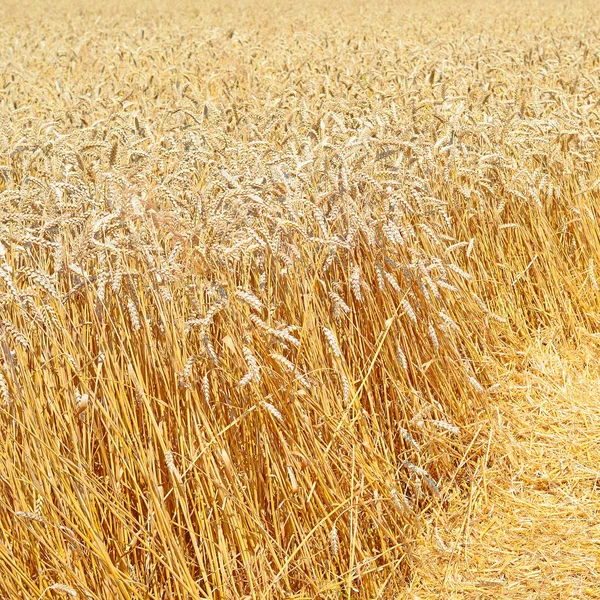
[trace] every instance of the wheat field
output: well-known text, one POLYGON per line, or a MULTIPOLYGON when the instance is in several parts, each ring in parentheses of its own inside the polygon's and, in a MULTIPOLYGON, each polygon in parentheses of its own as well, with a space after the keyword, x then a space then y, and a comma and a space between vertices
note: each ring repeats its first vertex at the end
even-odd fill
MULTIPOLYGON (((421 561, 432 519, 450 518, 457 496, 470 493, 491 459, 513 442, 487 435, 527 380, 532 390, 550 374, 532 380, 531 347, 586 352, 586 365, 597 362, 600 312, 600 16, 594 2, 464 2, 295 4, 283 1, 198 4, 188 0, 90 3, 34 0, 29 6, 5 3, 0 12, 0 598, 179 599, 393 599, 414 590, 416 575, 440 565, 421 561)), ((417 597, 450 597, 443 585, 417 597)), ((495 477, 510 479, 515 462, 507 462, 495 477)), ((491 589, 455 597, 496 597, 491 589)), ((592 399, 599 388, 587 386, 581 396, 592 399)))

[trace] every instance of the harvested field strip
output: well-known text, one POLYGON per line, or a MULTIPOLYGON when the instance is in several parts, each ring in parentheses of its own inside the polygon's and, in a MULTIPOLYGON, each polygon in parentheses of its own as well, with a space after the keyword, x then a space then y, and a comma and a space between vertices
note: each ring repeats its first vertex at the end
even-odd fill
POLYGON ((600 411, 597 400, 600 389, 599 352, 597 346, 578 352, 559 352, 551 344, 533 343, 527 357, 529 372, 513 381, 510 397, 499 405, 490 430, 492 452, 478 461, 472 483, 448 498, 447 506, 431 515, 416 551, 414 579, 406 594, 406 598, 525 599, 599 598, 600 569, 600 411))

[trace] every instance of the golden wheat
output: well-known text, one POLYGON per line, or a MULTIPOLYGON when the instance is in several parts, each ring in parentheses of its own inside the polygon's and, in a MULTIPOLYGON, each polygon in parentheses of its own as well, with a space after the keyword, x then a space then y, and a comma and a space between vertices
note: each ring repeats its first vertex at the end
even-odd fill
POLYGON ((192 3, 87 6, 46 5, 40 0, 27 11, 5 5, 0 42, 0 597, 36 599, 56 593, 89 598, 396 598, 408 573, 420 512, 441 501, 468 472, 472 437, 490 410, 489 390, 502 392, 498 377, 533 332, 546 327, 556 338, 573 339, 598 327, 600 298, 594 268, 600 248, 598 68, 597 20, 589 4, 561 9, 551 1, 542 20, 534 3, 436 3, 418 10, 385 3, 366 9, 354 1, 326 7, 219 3, 199 11, 192 3))

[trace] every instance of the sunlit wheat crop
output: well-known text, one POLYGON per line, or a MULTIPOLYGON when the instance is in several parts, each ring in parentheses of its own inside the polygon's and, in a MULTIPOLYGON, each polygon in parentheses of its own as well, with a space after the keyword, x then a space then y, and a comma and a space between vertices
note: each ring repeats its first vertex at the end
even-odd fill
POLYGON ((598 287, 600 147, 598 22, 588 6, 554 6, 543 16, 533 3, 444 3, 408 10, 394 3, 321 8, 274 5, 149 6, 141 2, 130 6, 33 6, 29 10, 4 8, 0 44, 0 597, 165 598, 396 598, 411 567, 411 549, 422 511, 469 477, 469 442, 494 405, 502 370, 518 364, 518 350, 533 330, 550 329, 560 339, 573 339, 600 325, 598 287))

